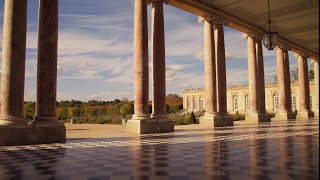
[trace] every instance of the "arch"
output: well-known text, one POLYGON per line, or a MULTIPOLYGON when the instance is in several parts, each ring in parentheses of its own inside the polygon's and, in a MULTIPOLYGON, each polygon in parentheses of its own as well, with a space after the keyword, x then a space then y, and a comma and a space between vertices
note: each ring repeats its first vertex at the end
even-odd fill
POLYGON ((239 100, 238 95, 235 95, 232 97, 233 111, 238 111, 239 109, 239 100))

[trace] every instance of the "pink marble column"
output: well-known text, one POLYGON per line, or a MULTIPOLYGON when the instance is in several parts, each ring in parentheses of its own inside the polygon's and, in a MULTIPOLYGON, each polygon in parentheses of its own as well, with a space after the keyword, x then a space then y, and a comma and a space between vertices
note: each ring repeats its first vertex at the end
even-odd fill
POLYGON ((255 39, 252 37, 248 36, 247 39, 248 37, 248 68, 249 82, 249 86, 250 104, 250 112, 253 113, 258 113, 258 109, 259 110, 257 99, 258 101, 258 90, 259 86, 258 79, 258 75, 256 63, 256 56, 255 39))
POLYGON ((217 113, 220 114, 226 114, 227 112, 227 97, 226 92, 227 94, 226 81, 226 71, 225 52, 224 33, 223 24, 217 23, 215 23, 215 45, 216 51, 215 49, 216 57, 216 81, 217 101, 217 113))
POLYGON ((149 84, 148 57, 148 31, 147 8, 147 0, 135 0, 134 21, 134 80, 134 112, 133 119, 140 119, 149 118, 149 107, 148 103, 149 99, 149 95, 148 88, 149 84))
POLYGON ((319 62, 314 62, 314 74, 315 90, 315 102, 314 104, 315 110, 314 109, 315 117, 319 117, 319 62))
POLYGON ((310 112, 310 95, 309 86, 308 71, 308 67, 307 58, 300 55, 298 57, 298 75, 299 91, 300 97, 299 95, 300 105, 300 111, 303 112, 310 112))
POLYGON ((256 56, 257 74, 258 78, 257 82, 258 84, 258 89, 257 94, 258 92, 257 100, 258 110, 260 113, 264 113, 266 112, 265 103, 265 84, 264 69, 263 52, 262 47, 262 43, 261 39, 255 39, 256 52, 256 56))
POLYGON ((27 0, 5 0, 4 11, 3 39, 2 54, 1 88, 1 110, 0 125, 5 125, 26 124, 23 118, 24 104, 24 90, 25 68, 26 46, 27 15, 27 0))
POLYGON ((166 113, 166 104, 165 100, 166 96, 166 81, 165 58, 165 41, 164 26, 163 1, 152 1, 152 37, 153 59, 153 81, 152 85, 153 89, 153 99, 152 104, 153 112, 152 117, 157 118, 157 116, 164 116, 166 113))
POLYGON ((216 100, 217 96, 216 89, 216 74, 215 53, 215 47, 213 23, 209 21, 204 20, 204 65, 205 85, 205 109, 206 113, 211 114, 215 114, 217 110, 217 104, 216 100))
POLYGON ((39 19, 38 42, 37 72, 37 90, 36 113, 35 122, 39 124, 40 123, 49 123, 58 122, 56 114, 56 102, 57 80, 57 58, 58 36, 58 0, 40 0, 39 7, 39 19))
POLYGON ((280 47, 278 47, 277 52, 277 71, 278 87, 279 107, 279 112, 282 113, 287 113, 292 111, 291 102, 291 95, 290 74, 289 63, 288 52, 287 50, 280 47))

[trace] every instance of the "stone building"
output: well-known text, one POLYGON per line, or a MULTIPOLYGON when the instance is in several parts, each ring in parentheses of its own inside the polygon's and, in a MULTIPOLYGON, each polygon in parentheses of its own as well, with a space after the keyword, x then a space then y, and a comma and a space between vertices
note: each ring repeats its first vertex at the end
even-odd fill
MULTIPOLYGON (((250 105, 249 92, 248 85, 233 85, 227 87, 227 109, 229 113, 234 114, 237 112, 241 114, 246 114, 250 109, 250 105)), ((185 89, 183 92, 183 109, 190 111, 200 111, 204 110, 205 102, 205 88, 194 88, 192 89, 185 89)), ((265 95, 266 108, 267 112, 276 113, 279 109, 278 87, 276 83, 265 83, 265 89, 266 97, 265 95)), ((294 111, 300 109, 299 94, 299 87, 297 81, 293 81, 291 84, 291 96, 292 110, 294 111)), ((313 104, 315 101, 315 85, 314 81, 310 81, 310 104, 311 110, 315 110, 313 104)))

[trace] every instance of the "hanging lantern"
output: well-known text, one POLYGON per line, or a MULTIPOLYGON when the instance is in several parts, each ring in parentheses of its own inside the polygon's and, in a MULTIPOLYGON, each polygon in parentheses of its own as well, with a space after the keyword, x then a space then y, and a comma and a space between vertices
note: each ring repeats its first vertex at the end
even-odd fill
POLYGON ((263 43, 265 47, 269 50, 272 50, 277 46, 278 42, 278 32, 272 32, 271 29, 270 11, 270 5, 269 0, 268 1, 268 23, 269 31, 264 34, 263 37, 263 43))

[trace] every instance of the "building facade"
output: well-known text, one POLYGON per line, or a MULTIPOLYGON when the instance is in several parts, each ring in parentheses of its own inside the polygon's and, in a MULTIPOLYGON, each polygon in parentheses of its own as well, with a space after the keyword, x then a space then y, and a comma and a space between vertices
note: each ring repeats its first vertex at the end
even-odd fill
MULTIPOLYGON (((233 85, 227 87, 227 109, 229 113, 234 114, 236 113, 245 114, 250 110, 250 103, 249 90, 248 85, 233 85)), ((183 92, 183 109, 190 111, 203 111, 205 104, 205 88, 194 88, 192 89, 185 89, 183 92)), ((278 86, 276 83, 266 83, 265 86, 265 93, 266 111, 272 113, 276 113, 279 109, 278 86)), ((300 109, 299 92, 299 86, 297 81, 293 81, 291 84, 291 102, 293 111, 300 109)), ((311 110, 315 110, 313 104, 315 101, 315 85, 314 81, 310 81, 310 104, 311 110)))

